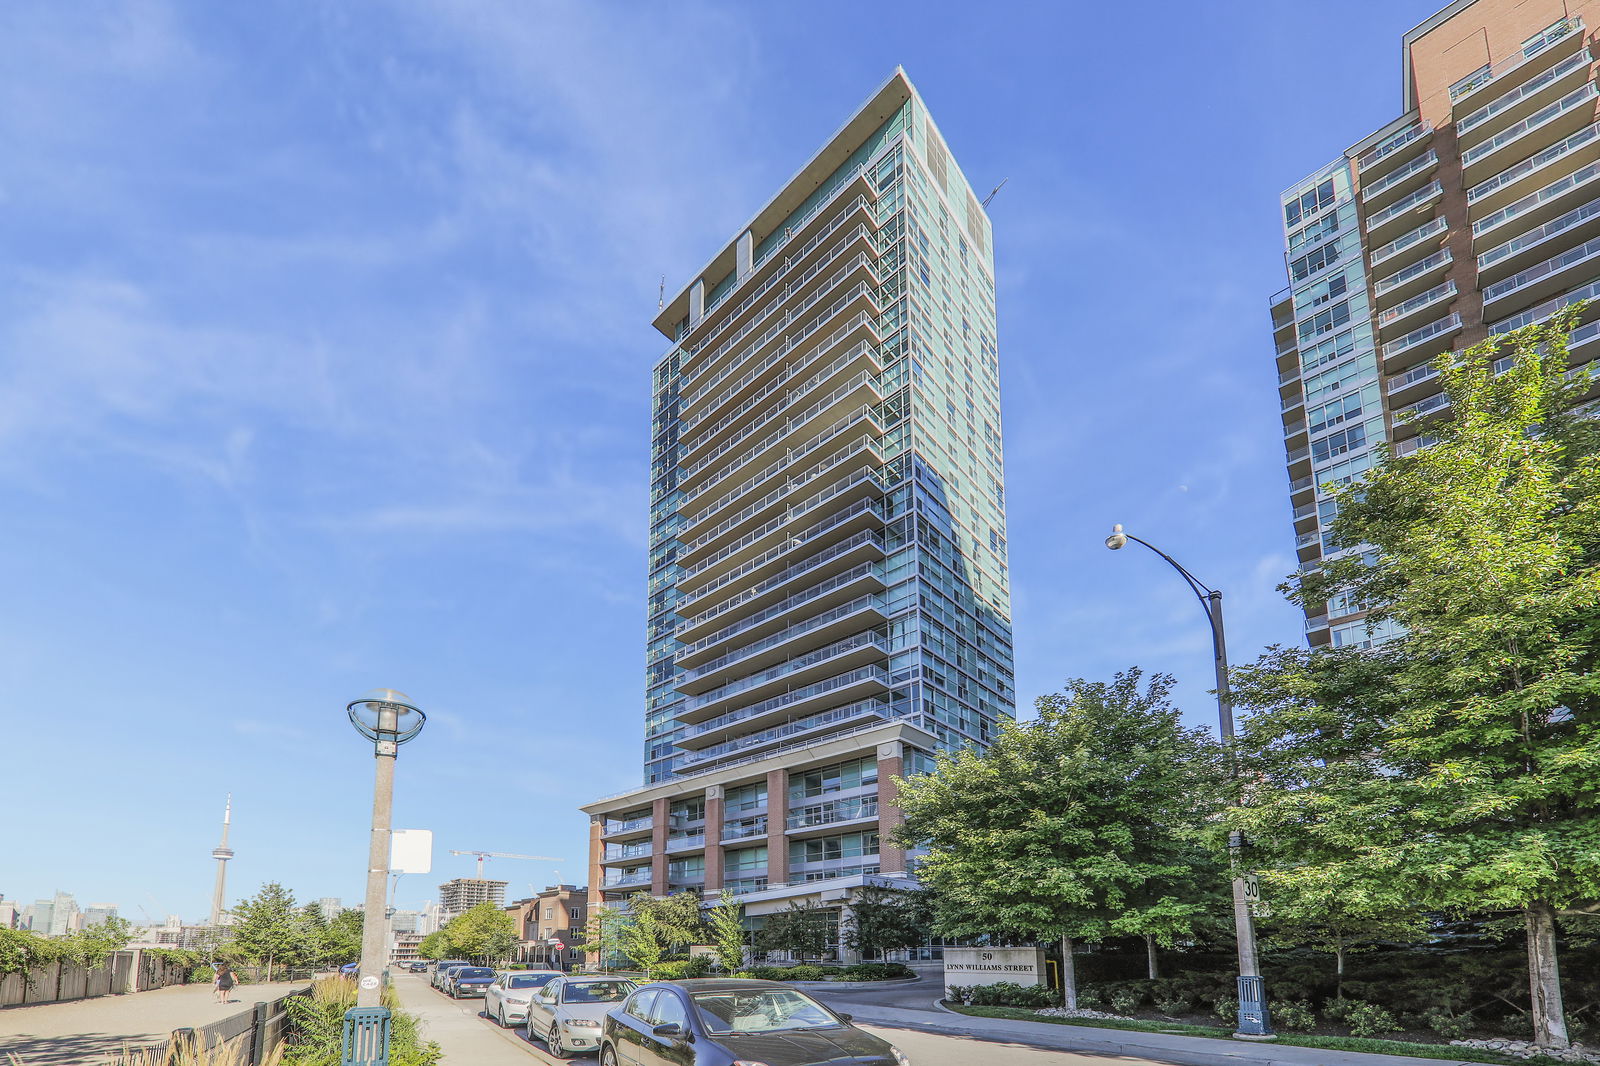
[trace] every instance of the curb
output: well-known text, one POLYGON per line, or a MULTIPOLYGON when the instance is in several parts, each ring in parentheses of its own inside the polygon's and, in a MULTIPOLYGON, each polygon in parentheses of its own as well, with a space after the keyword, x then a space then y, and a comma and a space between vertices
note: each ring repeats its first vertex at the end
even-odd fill
MULTIPOLYGON (((1127 1040, 1133 1031, 1046 1022, 1042 1018, 1039 1022, 1020 1021, 1024 1025, 1043 1024, 1061 1032, 1050 1032, 1054 1050, 1103 1055, 1117 1055, 1180 1066, 1308 1066, 1306 1056, 1271 1054, 1278 1049, 1315 1056, 1322 1063, 1368 1066, 1403 1063, 1431 1066, 1481 1066, 1485 1064, 1449 1059, 1426 1059, 1361 1052, 1349 1052, 1228 1040, 1224 1038, 1181 1036, 1184 1040, 1214 1042, 1223 1046, 1212 1049, 1127 1040), (1116 1038, 1095 1038, 1101 1034, 1117 1034, 1116 1038)), ((1044 1033, 1013 1031, 970 1024, 985 1021, 1010 1021, 965 1015, 950 1009, 938 999, 932 1002, 934 1009, 969 1024, 956 1026, 939 1019, 916 1025, 897 1020, 899 1024, 935 1032, 952 1030, 980 1040, 1031 1043, 1043 1039, 1044 1033)), ((857 1024, 882 1025, 887 1022, 862 1016, 856 1019, 857 1024)))
POLYGON ((899 978, 883 980, 854 982, 848 981, 792 982, 783 982, 793 987, 808 991, 866 992, 887 987, 914 984, 924 980, 919 975, 908 978, 899 978))

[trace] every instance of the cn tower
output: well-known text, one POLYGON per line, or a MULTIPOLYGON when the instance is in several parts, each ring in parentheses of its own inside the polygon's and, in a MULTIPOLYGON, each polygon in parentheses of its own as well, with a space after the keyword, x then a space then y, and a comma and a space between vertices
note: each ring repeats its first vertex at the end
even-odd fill
POLYGON ((217 860, 217 869, 209 925, 214 928, 220 925, 225 898, 226 864, 233 856, 234 852, 228 845, 228 837, 231 820, 231 794, 228 793, 223 821, 221 842, 211 853, 213 858, 217 860))

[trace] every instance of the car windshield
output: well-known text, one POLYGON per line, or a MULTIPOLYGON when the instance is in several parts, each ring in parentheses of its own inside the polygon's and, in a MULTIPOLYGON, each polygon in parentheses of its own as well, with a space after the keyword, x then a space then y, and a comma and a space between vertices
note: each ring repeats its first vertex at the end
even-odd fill
POLYGON ((569 1004, 600 1003, 614 1002, 622 999, 636 987, 632 982, 620 980, 605 981, 570 982, 564 987, 562 1002, 569 1004))
POLYGON ((841 1022, 818 1003, 800 992, 786 989, 731 989, 696 993, 692 997, 703 1023, 712 1034, 768 1033, 780 1031, 841 1026, 841 1022))
POLYGON ((506 987, 520 989, 538 989, 544 987, 558 975, 552 974, 514 974, 507 978, 506 987))
POLYGON ((460 967, 455 972, 456 979, 471 978, 480 978, 487 977, 491 978, 495 975, 492 969, 481 967, 460 967))

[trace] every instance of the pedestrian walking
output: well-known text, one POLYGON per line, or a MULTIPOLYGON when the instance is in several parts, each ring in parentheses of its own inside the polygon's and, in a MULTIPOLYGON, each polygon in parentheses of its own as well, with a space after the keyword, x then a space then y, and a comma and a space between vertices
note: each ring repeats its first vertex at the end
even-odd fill
POLYGON ((236 983, 236 978, 228 963, 217 963, 216 970, 216 975, 213 982, 217 997, 217 1003, 223 1003, 230 1002, 229 996, 236 983))

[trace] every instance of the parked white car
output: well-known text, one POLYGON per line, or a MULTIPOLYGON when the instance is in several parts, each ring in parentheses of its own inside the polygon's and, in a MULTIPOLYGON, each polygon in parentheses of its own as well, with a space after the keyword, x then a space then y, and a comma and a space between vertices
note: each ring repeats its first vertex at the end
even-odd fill
POLYGON ((526 1023, 528 1038, 544 1040, 552 1056, 560 1058, 598 1048, 602 1022, 608 1012, 638 987, 633 981, 621 978, 600 976, 563 976, 548 983, 529 1002, 526 1023))
POLYGON ((556 978, 562 976, 560 971, 545 970, 541 971, 512 971, 501 973, 485 992, 485 1015, 503 1027, 524 1023, 527 1019, 529 1000, 540 990, 556 978))

